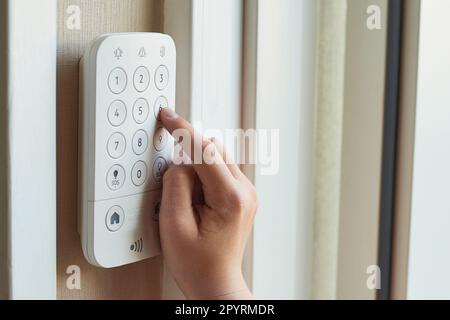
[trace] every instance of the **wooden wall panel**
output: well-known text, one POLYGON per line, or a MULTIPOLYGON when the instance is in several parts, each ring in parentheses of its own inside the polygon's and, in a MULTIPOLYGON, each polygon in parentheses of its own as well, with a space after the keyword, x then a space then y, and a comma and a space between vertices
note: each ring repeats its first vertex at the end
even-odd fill
POLYGON ((103 269, 94 267, 88 264, 83 256, 77 231, 77 146, 78 124, 78 62, 87 44, 98 35, 105 32, 162 31, 163 0, 58 0, 58 54, 57 77, 57 164, 57 187, 58 241, 57 258, 58 286, 57 291, 59 299, 158 299, 161 295, 161 258, 158 257, 127 266, 113 269, 103 269), (67 267, 73 265, 79 266, 81 271, 81 290, 69 290, 65 284, 69 276, 66 272, 67 267), (70 30, 65 23, 70 15, 66 11, 70 5, 77 5, 81 10, 81 30, 70 30))

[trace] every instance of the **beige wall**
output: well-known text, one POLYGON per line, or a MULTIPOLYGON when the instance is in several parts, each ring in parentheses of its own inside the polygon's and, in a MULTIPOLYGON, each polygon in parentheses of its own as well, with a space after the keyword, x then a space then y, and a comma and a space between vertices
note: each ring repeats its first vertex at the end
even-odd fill
POLYGON ((386 58, 387 0, 348 0, 344 1, 320 0, 319 5, 317 84, 316 104, 315 151, 314 246, 313 297, 317 299, 375 299, 376 291, 367 289, 367 267, 378 264, 378 239, 383 123, 385 66, 386 58), (380 30, 369 30, 366 25, 367 18, 366 11, 370 5, 378 5, 381 10, 382 25, 380 30))
POLYGON ((78 62, 87 44, 97 35, 107 32, 146 31, 162 31, 163 0, 58 0, 58 55, 57 78, 57 164, 57 213, 58 217, 57 260, 58 284, 57 293, 59 299, 144 299, 161 298, 161 283, 162 265, 160 257, 123 267, 108 270, 93 267, 88 264, 83 256, 77 231, 77 147, 78 103, 78 62), (67 6, 76 4, 81 7, 81 30, 70 30, 66 28, 67 6), (67 290, 66 285, 67 275, 66 270, 69 265, 78 265, 81 269, 81 290, 67 290))
POLYGON ((317 10, 318 17, 317 44, 318 60, 316 70, 316 87, 315 160, 314 213, 314 226, 313 275, 312 295, 313 299, 336 299, 339 210, 342 136, 344 81, 346 27, 347 1, 319 0, 317 10))

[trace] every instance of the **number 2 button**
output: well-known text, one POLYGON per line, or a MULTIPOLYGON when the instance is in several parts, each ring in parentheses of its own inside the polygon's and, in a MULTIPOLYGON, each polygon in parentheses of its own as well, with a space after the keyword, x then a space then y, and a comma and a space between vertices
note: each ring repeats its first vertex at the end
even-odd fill
POLYGON ((150 81, 150 76, 149 72, 146 67, 142 66, 137 68, 134 74, 134 85, 135 89, 139 92, 143 92, 148 88, 150 81))

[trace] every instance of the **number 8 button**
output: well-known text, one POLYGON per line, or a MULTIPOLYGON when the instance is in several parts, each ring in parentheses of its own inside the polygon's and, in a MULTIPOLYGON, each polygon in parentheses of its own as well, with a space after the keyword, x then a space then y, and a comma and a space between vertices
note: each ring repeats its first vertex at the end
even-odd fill
POLYGON ((135 133, 132 143, 133 151, 134 151, 136 155, 140 155, 144 153, 146 151, 148 144, 148 139, 147 134, 144 130, 140 130, 135 133))

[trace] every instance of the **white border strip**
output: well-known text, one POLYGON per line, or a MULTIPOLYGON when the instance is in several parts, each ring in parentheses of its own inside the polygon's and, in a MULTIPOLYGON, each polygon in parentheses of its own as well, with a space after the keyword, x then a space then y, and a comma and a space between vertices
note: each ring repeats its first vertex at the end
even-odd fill
MULTIPOLYGON (((242 30, 242 14, 243 6, 241 0, 191 0, 187 1, 171 0, 166 0, 164 10, 164 32, 172 36, 177 46, 177 79, 176 108, 177 112, 191 121, 199 130, 212 128, 225 129, 236 129, 241 127, 241 90, 242 30)), ((181 298, 180 294, 166 269, 164 273, 163 288, 163 298, 181 298)))
POLYGON ((57 4, 56 0, 29 1, 25 0, 9 0, 7 4, 8 10, 1 15, 7 20, 7 67, 6 91, 7 99, 6 112, 7 132, 5 149, 0 151, 7 153, 8 180, 5 192, 8 203, 7 216, 6 230, 8 235, 6 244, 7 260, 6 266, 9 270, 8 288, 5 299, 56 299, 56 100, 57 4))
POLYGON ((409 251, 407 289, 407 299, 450 299, 450 252, 448 246, 450 239, 450 202, 449 198, 450 182, 450 128, 449 124, 450 112, 450 95, 448 77, 450 70, 450 44, 447 40, 450 23, 448 16, 450 5, 449 0, 436 0, 432 1, 421 1, 416 108, 414 155, 409 243, 409 251))
MULTIPOLYGON (((256 166, 255 183, 260 201, 259 211, 256 219, 253 242, 253 286, 255 297, 263 299, 307 299, 311 297, 312 227, 312 195, 314 102, 316 5, 314 0, 286 0, 274 2, 270 0, 261 0, 256 4, 245 8, 257 10, 257 29, 253 35, 257 37, 256 52, 256 70, 250 70, 254 67, 249 64, 249 80, 256 74, 256 96, 255 125, 256 129, 280 129, 279 173, 272 176, 260 176, 260 167, 256 166)), ((243 106, 247 121, 250 117, 244 108, 251 108, 252 98, 247 96, 245 100, 251 104, 243 106)), ((251 95, 255 88, 246 82, 247 94, 251 95)), ((252 50, 251 39, 247 39, 247 50, 252 50)))

